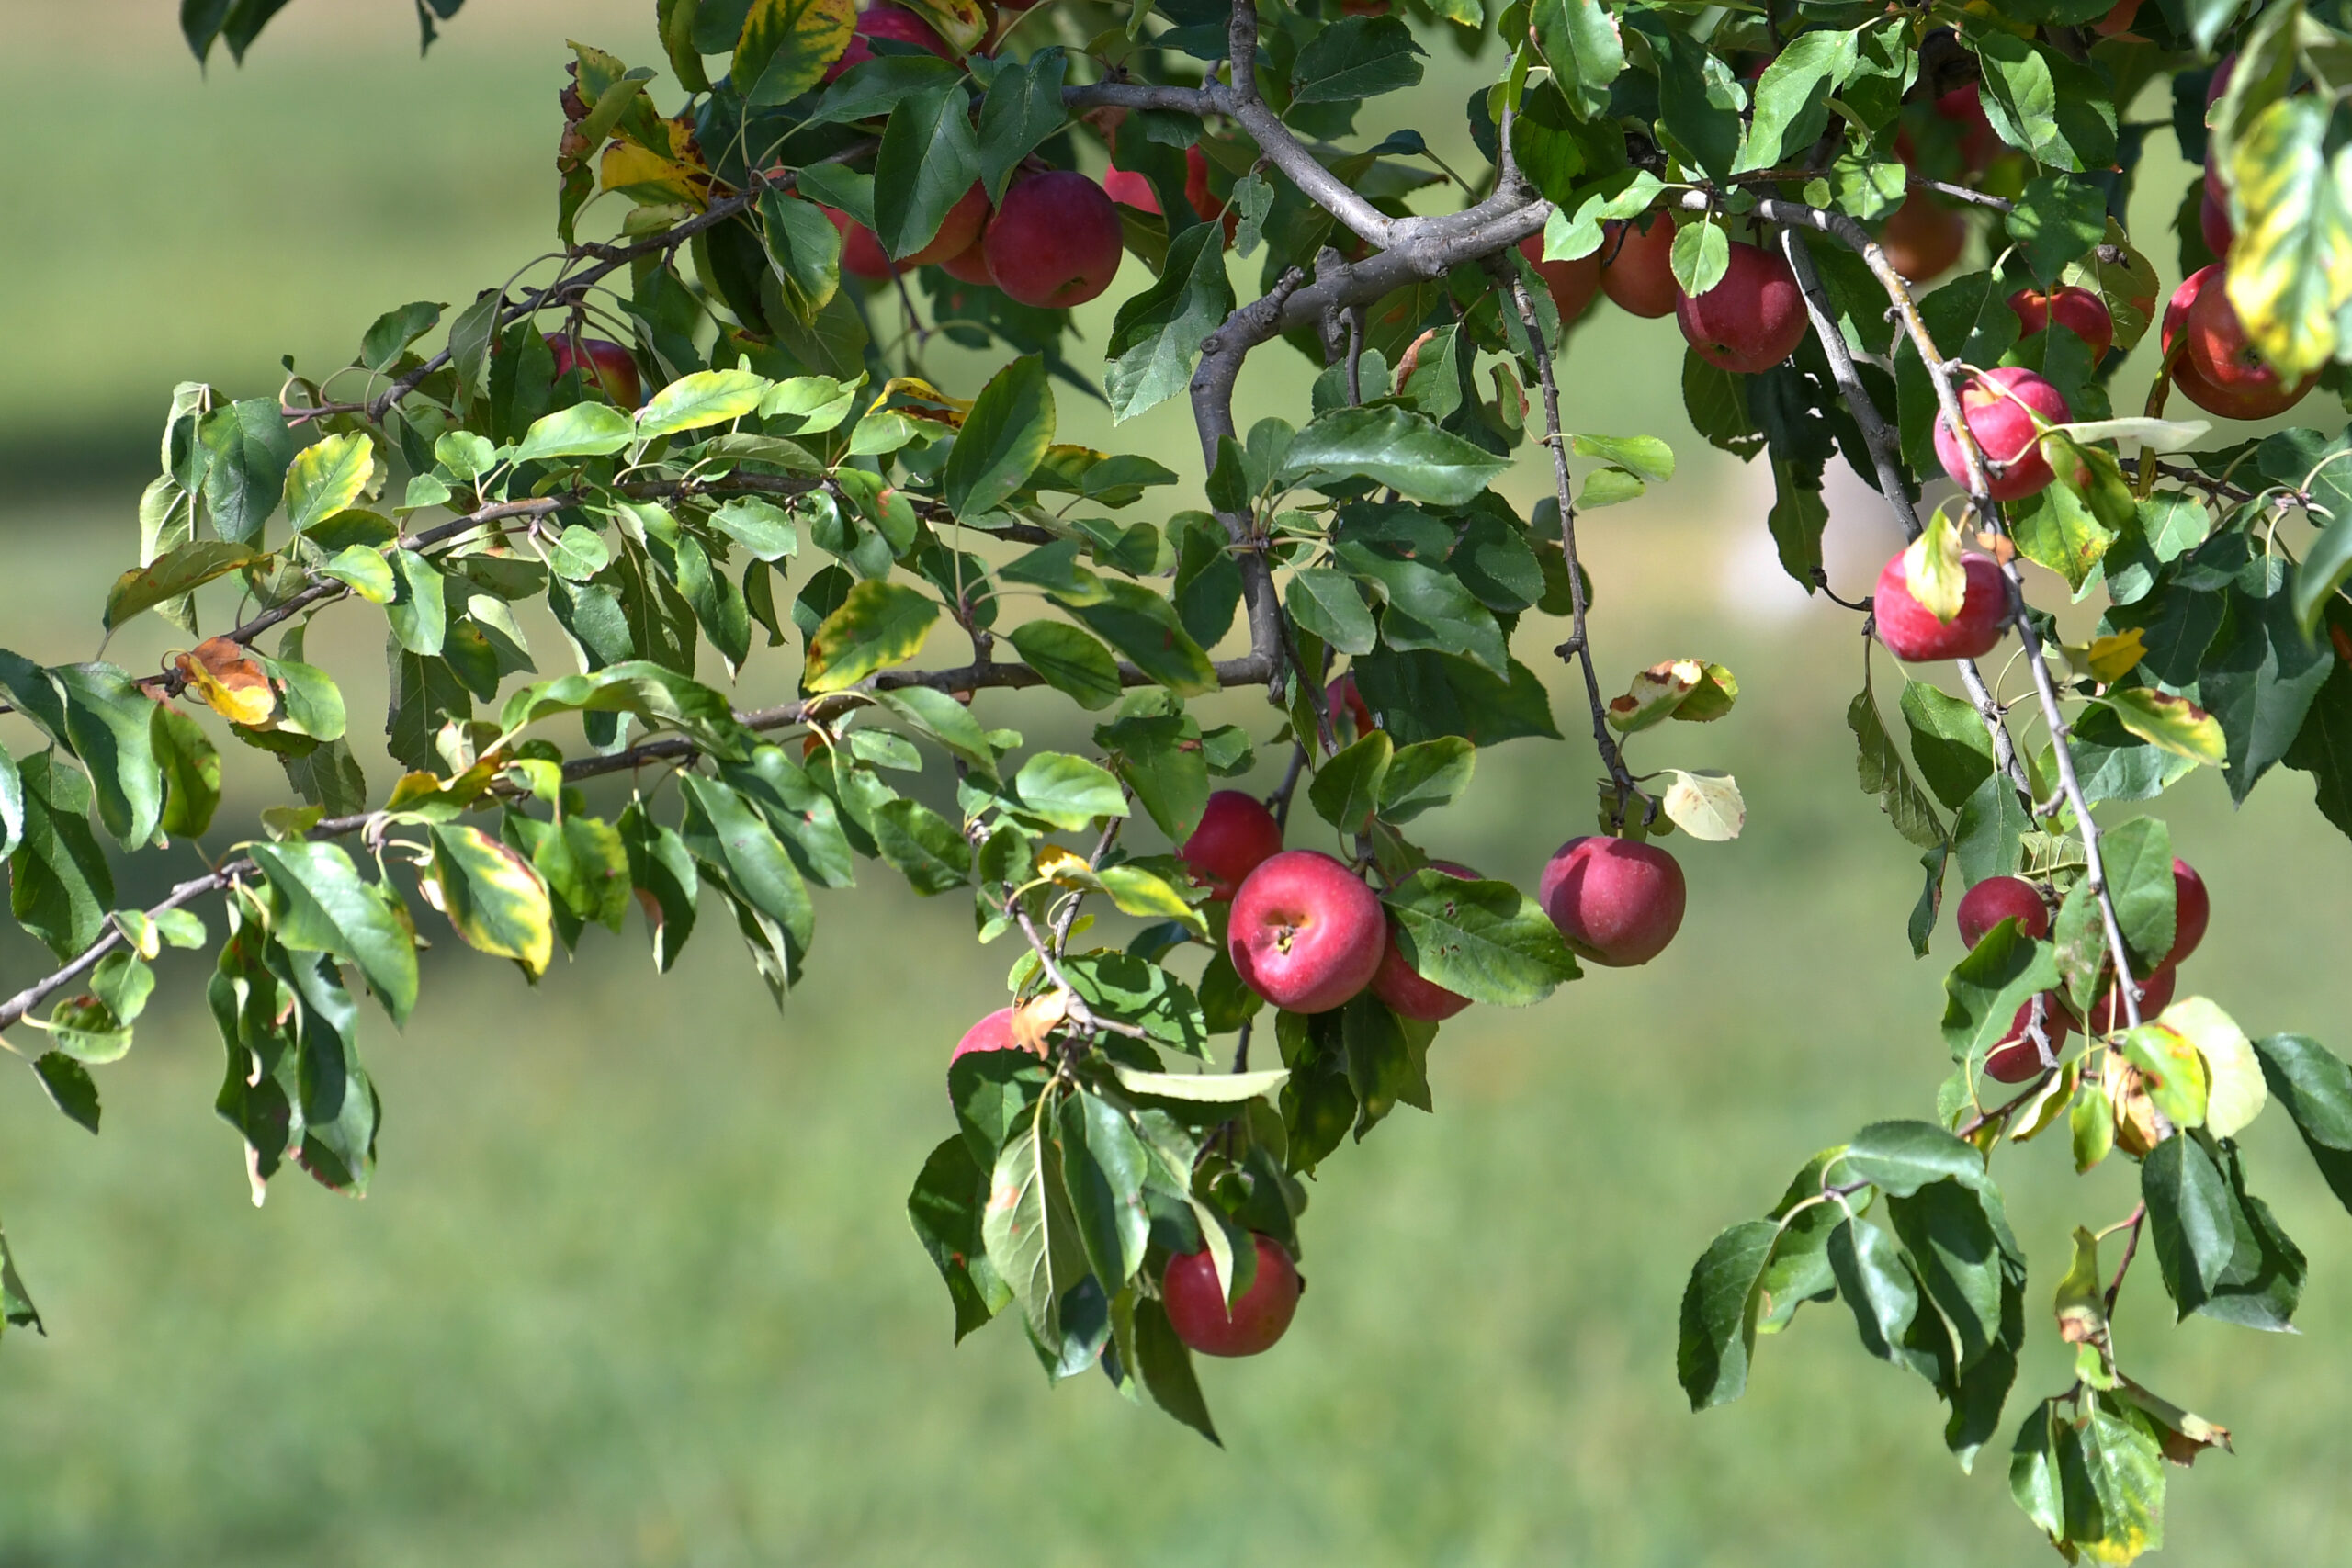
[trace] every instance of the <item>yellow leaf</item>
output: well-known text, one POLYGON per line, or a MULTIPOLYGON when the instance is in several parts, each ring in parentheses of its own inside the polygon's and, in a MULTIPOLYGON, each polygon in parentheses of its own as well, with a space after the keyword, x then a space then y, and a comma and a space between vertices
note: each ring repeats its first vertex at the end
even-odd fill
POLYGON ((242 646, 224 637, 212 638, 175 659, 175 667, 188 687, 208 707, 232 722, 258 729, 270 728, 277 701, 276 692, 266 674, 242 646))
POLYGON ((989 16, 977 0, 899 0, 900 4, 924 20, 959 53, 968 53, 984 39, 989 30, 989 16))
POLYGON ((2145 655, 2144 628, 2134 626, 2120 634, 2113 634, 2098 637, 2089 645, 2086 664, 2094 679, 2104 684, 2111 683, 2136 668, 2145 655))
POLYGON ((1909 593, 1941 622, 1949 624, 1958 616, 1965 602, 1967 585, 1959 531, 1951 515, 1940 506, 1927 526, 1905 551, 1905 573, 1909 593))
POLYGON ((699 211, 707 206, 712 179, 690 125, 672 120, 662 122, 668 130, 672 152, 666 157, 628 141, 616 141, 606 149, 600 164, 600 184, 605 190, 623 193, 642 203, 679 202, 699 211))

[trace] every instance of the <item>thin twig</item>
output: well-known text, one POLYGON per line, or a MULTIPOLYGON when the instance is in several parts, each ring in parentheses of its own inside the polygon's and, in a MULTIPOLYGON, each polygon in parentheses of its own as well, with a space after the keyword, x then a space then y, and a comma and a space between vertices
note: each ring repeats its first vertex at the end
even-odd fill
POLYGON ((2146 1206, 2144 1201, 2138 1203, 2123 1225, 2130 1232, 2124 1254, 2104 1297, 2106 1314, 2111 1318, 2126 1276, 2134 1259, 2144 1227, 2146 1206))

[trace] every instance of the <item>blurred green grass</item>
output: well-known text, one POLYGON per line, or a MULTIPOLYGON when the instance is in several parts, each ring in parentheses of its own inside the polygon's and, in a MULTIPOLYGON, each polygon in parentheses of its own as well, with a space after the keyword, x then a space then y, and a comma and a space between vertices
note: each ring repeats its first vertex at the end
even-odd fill
MULTIPOLYGON (((1679 943, 1648 970, 1593 974, 1535 1010, 1465 1014, 1432 1054, 1436 1117, 1406 1111, 1328 1165, 1305 1224, 1310 1292, 1293 1334, 1263 1361, 1205 1369, 1226 1452, 1084 1381, 1049 1393, 1017 1332, 1000 1325, 965 1347, 899 1205, 924 1153, 950 1127, 939 1080, 950 1041, 999 995, 1009 951, 974 947, 964 905, 912 898, 881 872, 822 904, 814 974, 778 1017, 715 918, 669 979, 654 977, 639 931, 591 942, 538 988, 445 941, 405 1034, 371 1014, 363 1037, 389 1107, 376 1190, 354 1204, 288 1177, 252 1210, 235 1135, 209 1111, 220 1067, 193 961, 171 961, 132 1058, 103 1072, 107 1132, 95 1142, 54 1114, 28 1078, 0 1099, 0 1207, 52 1330, 0 1346, 0 1565, 275 1564, 1204 1563, 1962 1564, 2047 1560, 2006 1496, 1996 1451, 1968 1479, 1942 1455, 1939 1410, 1922 1385, 1859 1355, 1843 1308, 1810 1311, 1763 1349, 1745 1403, 1692 1418, 1672 1381, 1673 1326, 1684 1270, 1714 1229, 1769 1202, 1806 1154, 1881 1116, 1927 1114, 1939 1076, 1938 957, 1914 964, 1901 932, 1917 881, 1913 855, 1854 787, 1844 702, 1859 682, 1850 616, 1797 599, 1758 545, 1766 498, 1683 432, 1670 378, 1672 328, 1602 314, 1582 331, 1566 378, 1572 423, 1675 435, 1686 471, 1649 501, 1589 520, 1602 660, 1619 671, 1691 651, 1732 663, 1745 694, 1730 720, 1647 739, 1639 759, 1736 772, 1751 813, 1740 842, 1677 848, 1694 894, 1679 943)), ((36 371, 0 390, 0 451, 101 438, 141 451, 171 380, 201 374, 252 393, 281 349, 332 363, 379 305, 468 292, 542 244, 559 28, 624 46, 634 3, 466 33, 422 68, 391 39, 345 57, 300 36, 198 88, 188 62, 141 44, 113 63, 68 166, 123 196, 85 231, 0 239, 0 325, 36 371)), ((2307 1561, 2352 1525, 2337 1401, 2352 1372, 2352 1232, 2275 1111, 2250 1133, 2256 1183, 2313 1258, 2301 1337, 2267 1338, 2199 1321, 2175 1330, 2145 1258, 2120 1328, 2142 1381, 2239 1431, 2240 1453, 2174 1476, 2173 1561, 2307 1561)), ((2188 976, 2256 1032, 2298 1027, 2344 1049, 2352 984, 2338 963, 2352 849, 2316 818, 2302 777, 2281 773, 2235 814, 2210 777, 2177 793, 2175 838, 2211 883, 2220 918, 2188 976)), ((103 586, 130 550, 135 476, 74 494, 1 495, 0 642, 51 660, 88 655, 103 586)), ((1467 801, 1426 823, 1432 848, 1526 883, 1558 840, 1589 826, 1594 761, 1572 694, 1555 682, 1565 747, 1523 742, 1486 754, 1467 801)), ((2129 1209, 2126 1171, 2074 1179, 2059 1147, 2039 1143, 2002 1156, 2014 1217, 2036 1266, 2026 1396, 2063 1385, 2045 1308, 2069 1225, 2129 1209)), ((1891 547, 1881 517, 1840 493, 1832 559, 1862 571, 1891 547)), ((67 52, 32 53, 17 103, 51 124, 72 95, 67 52)), ((1119 433, 1191 473, 1190 427, 1172 407, 1119 433)), ((1046 703, 1008 694, 989 712, 1041 741, 1077 732, 1046 703)), ((1243 415, 1296 411, 1302 370, 1253 371, 1243 415)), ((377 640, 357 614, 339 614, 311 645, 364 670, 377 640)), ((108 650, 137 668, 165 645, 151 625, 108 650)), ((22 941, 0 946, 0 987, 41 966, 22 941)), ((1068 399, 1065 430, 1109 434, 1068 399)), ((1263 734, 1263 709, 1238 696, 1228 712, 1263 734)))

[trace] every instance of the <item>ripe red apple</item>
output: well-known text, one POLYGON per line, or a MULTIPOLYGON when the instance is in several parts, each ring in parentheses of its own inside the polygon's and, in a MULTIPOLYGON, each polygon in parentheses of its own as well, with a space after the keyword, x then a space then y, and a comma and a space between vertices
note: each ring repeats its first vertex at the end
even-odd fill
POLYGON ((1967 224, 1957 211, 1922 190, 1912 193, 1885 221, 1878 242, 1891 265, 1907 280, 1919 284, 1942 275, 1959 259, 1967 240, 1967 224))
MULTIPOLYGON (((2023 367, 2005 367, 1976 374, 1959 389, 1959 400, 1966 423, 1991 471, 1987 491, 1995 501, 2014 501, 2038 494, 2055 478, 2039 446, 2036 416, 2047 423, 2064 423, 2072 417, 2062 394, 2041 376, 2023 367)), ((1935 450, 1948 475, 1965 488, 1967 471, 1958 440, 1940 413, 1934 431, 1935 450)))
POLYGON ((1017 302, 1042 308, 1064 308, 1089 301, 1106 290, 1118 270, 1124 243, 1116 206, 1100 185, 1074 171, 1047 171, 1014 183, 986 231, 984 254, 993 283, 1017 302))
POLYGON ((1584 836, 1567 841, 1548 861, 1539 885, 1539 903, 1576 953, 1607 966, 1635 966, 1651 961, 1670 943, 1684 916, 1688 891, 1678 863, 1670 854, 1654 844, 1604 836, 1584 836))
POLYGON ((546 341, 553 355, 556 378, 560 378, 576 367, 582 368, 586 386, 599 389, 615 406, 635 410, 643 401, 639 372, 631 355, 624 346, 600 338, 576 337, 570 333, 546 333, 546 341))
POLYGON ((1799 288, 1783 256, 1741 241, 1730 243, 1727 271, 1714 288, 1699 296, 1678 295, 1675 312, 1684 335, 1699 356, 1721 368, 1737 373, 1758 373, 1781 362, 1793 351, 1808 328, 1808 320, 1799 288))
POLYGON ((1287 1251, 1269 1237, 1254 1235, 1257 1262, 1254 1279, 1228 1311, 1209 1251, 1171 1256, 1161 1279, 1161 1295, 1170 1323, 1180 1340, 1194 1352, 1221 1357, 1241 1357, 1261 1354, 1283 1337, 1294 1316, 1301 1290, 1298 1275, 1287 1251))
POLYGON ((1282 850, 1282 829, 1271 811, 1257 798, 1240 791, 1222 790, 1211 795, 1197 826, 1178 852, 1197 879, 1208 886, 1213 898, 1230 900, 1252 871, 1282 850))
POLYGON ((2176 894, 2176 937, 2160 967, 2168 970, 2188 958, 2201 942, 2209 926, 2211 911, 2210 895, 2200 876, 2188 863, 2176 857, 2172 865, 2176 894))
POLYGON ((1015 1010, 1009 1007, 989 1013, 973 1024, 962 1037, 951 1055, 951 1063, 968 1053, 1021 1049, 1011 1030, 1015 1010))
POLYGON ((1141 174, 1120 168, 1114 163, 1107 169, 1102 184, 1105 192, 1115 203, 1154 215, 1160 215, 1162 211, 1158 197, 1147 177, 1141 174))
POLYGON ((840 211, 830 208, 820 208, 840 232, 842 240, 841 268, 853 276, 873 281, 885 281, 904 267, 891 263, 876 234, 840 211))
POLYGON ((2247 421, 2268 418, 2282 412, 2307 392, 2313 382, 2308 380, 2282 401, 2279 389, 2219 385, 2204 377, 2183 342, 2181 353, 2174 354, 2176 338, 2181 335, 2194 304, 2209 288, 2217 293, 2222 289, 2223 269, 2218 263, 2189 276, 2171 296, 2161 326, 2161 345, 2170 364, 2173 385, 2199 408, 2222 417, 2247 421))
POLYGON ((854 66, 876 57, 866 39, 880 39, 918 46, 944 58, 956 59, 956 51, 933 28, 911 13, 885 0, 879 0, 859 15, 854 28, 854 37, 842 57, 823 72, 821 83, 830 83, 854 66))
POLYGON ((1335 739, 1343 746, 1372 732, 1376 727, 1374 716, 1360 691, 1352 673, 1343 673, 1326 686, 1325 708, 1332 722, 1335 739), (1352 725, 1352 736, 1347 731, 1348 725, 1352 725))
POLYGON ((1972 950, 1984 935, 2005 919, 2016 919, 2022 934, 2036 939, 2048 935, 2051 920, 2048 907, 2034 885, 2019 877, 2005 875, 1987 878, 1968 888, 1956 908, 1956 924, 1964 946, 1972 950))
POLYGON ((1980 83, 1972 82, 1939 96, 1933 107, 1936 114, 1960 127, 1960 149, 1965 167, 1972 173, 1984 171, 2000 153, 2004 145, 1983 108, 1980 83))
POLYGON ((2258 355, 2230 298, 2218 267, 2204 269, 2216 275, 2198 289, 2188 310, 2181 329, 2186 340, 2185 358, 2194 366, 2201 381, 2239 401, 2242 406, 2260 411, 2239 417, 2266 418, 2282 412, 2307 394, 2317 379, 2314 375, 2290 387, 2258 355))
POLYGON ((2022 333, 2029 336, 2047 330, 2052 320, 2082 339, 2090 349, 2093 367, 2100 363, 2112 347, 2114 330, 2112 315, 2098 293, 2071 284, 2046 293, 2029 288, 2020 290, 2009 297, 2009 306, 2019 320, 2022 333))
MULTIPOLYGON (((1163 210, 1149 180, 1139 173, 1121 169, 1114 163, 1108 169, 1102 186, 1114 202, 1154 215, 1160 215, 1163 210)), ((1216 220, 1223 206, 1209 191, 1207 160, 1197 146, 1188 146, 1185 151, 1187 174, 1185 186, 1186 202, 1204 221, 1216 220)), ((1227 226, 1238 226, 1238 214, 1227 226)))
POLYGON ((1605 227, 1606 237, 1599 254, 1603 257, 1600 288, 1619 307, 1636 316, 1656 320, 1674 313, 1680 290, 1671 273, 1670 253, 1677 228, 1668 215, 1661 210, 1630 221, 1611 220, 1605 227))
POLYGON ((901 270, 947 262, 979 242, 990 214, 984 186, 977 181, 949 210, 931 241, 899 262, 901 270))
POLYGON ((1387 940, 1385 913, 1375 895, 1340 862, 1315 851, 1286 851, 1269 857, 1250 873, 1234 897, 1228 929, 1228 953, 1241 979, 1261 996, 1289 1012, 1316 1013, 1337 1008, 1364 991, 1377 969, 1387 940))
MULTIPOLYGON (((1396 939, 1396 927, 1392 921, 1382 959, 1370 987, 1374 995, 1404 1018, 1425 1021, 1443 1021, 1469 1006, 1469 999, 1422 977, 1403 954, 1396 939)), ((1438 862, 1431 867, 1457 879, 1478 880, 1476 873, 1457 863, 1438 862)))
MULTIPOLYGON (((2120 988, 2108 982, 2089 1010, 2088 1032, 2102 1035, 2129 1026, 2120 988)), ((2141 995, 2139 1008, 2143 1022, 2153 1019, 2168 1006, 2177 987, 2177 972, 2169 966, 2160 968, 2140 983, 2141 995)), ((2103 981, 2111 981, 2112 969, 2102 975, 2103 981)))
POLYGON ((2093 24, 2093 30, 2100 36, 2111 38, 2125 34, 2132 25, 2143 0, 2120 0, 2107 15, 2093 24))
POLYGON ((1972 554, 1962 557, 1966 583, 1961 613, 1950 623, 1941 622, 1909 590, 1904 552, 1897 552, 1882 570, 1875 588, 1871 611, 1878 637, 1899 660, 1913 662, 1982 657, 1998 644, 2007 615, 2007 581, 1991 558, 1972 554))
POLYGON ((1543 279, 1563 322, 1571 321, 1581 316, 1600 288, 1601 266, 1599 252, 1573 261, 1543 261, 1543 237, 1539 232, 1521 241, 1519 249, 1543 279))
MULTIPOLYGON (((2030 1022, 2035 999, 2030 998, 2014 1014, 2009 1032, 1988 1052, 1984 1066, 1986 1076, 1999 1082, 2016 1084, 2030 1081, 2046 1066, 2040 1050, 2026 1033, 2030 1022)), ((2044 1004, 2043 1029, 2053 1056, 2072 1030, 2072 1021, 2060 1006, 2056 992, 2044 992, 2041 998, 2044 1004)))
POLYGON ((975 239, 965 250, 937 264, 950 276, 962 283, 993 288, 993 281, 988 271, 985 255, 983 237, 975 239))
POLYGON ((2200 234, 2207 247, 2217 262, 2226 260, 2233 245, 2234 233, 2225 206, 2216 201, 2210 192, 2201 197, 2199 216, 2200 234))

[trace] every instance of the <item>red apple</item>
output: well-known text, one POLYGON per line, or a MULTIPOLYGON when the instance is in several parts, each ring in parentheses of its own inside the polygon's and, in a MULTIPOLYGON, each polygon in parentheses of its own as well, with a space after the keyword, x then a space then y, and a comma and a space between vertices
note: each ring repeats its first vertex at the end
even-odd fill
POLYGON ((2103 37, 2112 38, 2126 34, 2135 19, 2143 0, 2120 0, 2107 15, 2093 24, 2093 30, 2103 37))
POLYGON ((1374 716, 1359 689, 1352 673, 1344 673, 1329 682, 1325 691, 1325 707, 1332 724, 1335 739, 1341 746, 1370 734, 1376 727, 1374 716), (1351 724, 1352 735, 1347 731, 1351 724))
POLYGON ((1214 899, 1231 899, 1250 873, 1282 850, 1282 829, 1271 811, 1255 797, 1240 791, 1222 790, 1211 795, 1197 826, 1179 851, 1180 857, 1199 881, 1209 886, 1214 899))
MULTIPOLYGON (((1995 501, 2014 501, 2038 494, 2055 478, 2039 446, 2036 415, 2045 423, 2064 423, 2071 418, 2066 403, 2054 386, 2030 368, 2005 367, 1976 374, 1959 389, 1959 400, 1971 433, 1990 469, 1988 494, 1995 501)), ((1948 475, 1965 489, 1967 471, 1958 440, 1940 413, 1934 431, 1935 450, 1948 475)))
MULTIPOLYGON (((1214 195, 1209 183, 1209 165, 1205 155, 1196 144, 1186 148, 1187 175, 1184 192, 1188 204, 1204 221, 1216 221, 1225 204, 1214 195)), ((1238 227, 1238 213, 1227 215, 1226 222, 1228 242, 1238 227)))
MULTIPOLYGON (((1148 179, 1140 174, 1120 168, 1114 162, 1107 171, 1102 186, 1114 202, 1158 216, 1164 211, 1148 179)), ((1204 221, 1216 220, 1223 206, 1209 190, 1207 160, 1197 146, 1187 146, 1185 194, 1187 203, 1204 221)))
POLYGON ((842 57, 823 72, 821 83, 830 83, 856 65, 876 57, 865 40, 869 39, 884 39, 921 47, 945 59, 956 59, 956 51, 936 31, 912 13, 882 0, 859 15, 851 41, 842 57))
POLYGON ((986 231, 984 253, 993 283, 1018 302, 1040 308, 1064 308, 1091 300, 1105 290, 1119 269, 1124 242, 1115 205, 1099 184, 1074 171, 1047 171, 1014 183, 986 231))
POLYGON ((567 332, 545 334, 553 357, 557 378, 580 367, 586 386, 601 389, 605 398, 619 408, 635 409, 642 403, 641 379, 637 367, 627 348, 606 340, 577 336, 567 332))
POLYGON ((2226 260, 2233 245, 2233 229, 2230 221, 2225 205, 2218 202, 2209 192, 2201 198, 2199 215, 2200 234, 2208 250, 2218 262, 2226 260))
POLYGON ((1021 1048, 1013 1037, 1012 1028, 1015 1010, 1008 1007, 988 1014, 970 1027, 958 1043, 951 1055, 951 1064, 967 1053, 989 1052, 1021 1048))
POLYGON ((1999 155, 2004 145, 1990 123, 1982 105, 1981 84, 1973 82, 1939 96, 1933 106, 1935 114, 1960 126, 1960 149, 1963 163, 1970 172, 1981 172, 1999 155))
POLYGON ((1907 280, 1919 284, 1942 275, 1959 259, 1967 241, 1967 224, 1957 211, 1923 191, 1912 193, 1885 221, 1878 243, 1892 265, 1907 280))
POLYGON ((938 264, 949 276, 963 283, 993 288, 993 280, 987 270, 983 237, 975 239, 966 249, 938 264))
POLYGON ((2173 862, 2177 912, 2175 941, 2160 966, 2168 970, 2191 955, 2201 942, 2209 926, 2211 908, 2209 892, 2198 873, 2185 862, 2176 857, 2173 862))
MULTIPOLYGON (((2041 1050, 2027 1034, 2035 1001, 2031 998, 2015 1012, 2009 1032, 1989 1051, 1984 1066, 1986 1076, 2002 1083, 2018 1084, 2031 1080, 2047 1066, 2041 1050)), ((2040 998, 2043 1003, 2043 1029, 2053 1056, 2072 1029, 2072 1021, 2061 1008, 2055 992, 2044 992, 2040 998)))
POLYGON ((2019 290, 2009 298, 2009 306, 2019 320, 2022 333, 2029 336, 2047 330, 2052 320, 2082 339, 2090 349, 2092 365, 2099 365, 2112 346, 2114 327, 2111 314, 2099 295, 2078 286, 2065 286, 2047 293, 2028 288, 2019 290))
POLYGON ((2180 335, 2193 306, 2209 287, 2218 293, 2222 288, 2223 268, 2216 263, 2193 274, 2176 290, 2166 307, 2161 329, 2161 345, 2170 364, 2173 385, 2199 408, 2225 418, 2254 421, 2275 416, 2309 390, 2310 380, 2282 403, 2276 389, 2220 386, 2204 377, 2183 343, 2181 353, 2174 354, 2176 337, 2180 335))
POLYGON ((1123 169, 1113 164, 1107 169, 1102 184, 1105 192, 1115 203, 1154 215, 1160 215, 1162 210, 1157 196, 1147 177, 1139 173, 1123 169))
MULTIPOLYGON (((2129 1026, 2120 988, 2109 982, 2090 1010, 2087 1031, 2094 1034, 2106 1034, 2129 1026)), ((2177 971, 2164 966, 2141 982, 2139 1010, 2143 1022, 2149 1021, 2164 1010, 2173 998, 2177 984, 2177 971)), ((2103 974, 2102 981, 2111 982, 2111 968, 2103 974)))
POLYGON ((2290 387, 2261 357, 2248 337, 2217 266, 2203 270, 2215 275, 2198 289, 2188 309, 2181 329, 2186 341, 2185 359, 2193 366, 2203 384, 2217 389, 2249 412, 2239 418, 2268 418, 2283 412, 2305 396, 2315 383, 2315 375, 2290 387))
POLYGON ((1998 644, 2007 615, 2007 584, 1997 566, 1990 558, 1969 553, 1962 561, 1966 582, 1961 613, 1950 623, 1940 621, 1909 590, 1904 552, 1897 552, 1882 570, 1874 592, 1871 611, 1878 637, 1899 660, 1913 662, 1982 657, 1998 644))
POLYGON ((903 265, 894 265, 874 233, 842 212, 830 208, 820 208, 842 236, 841 268, 853 276, 873 281, 886 280, 903 268, 903 265))
POLYGON ((1654 320, 1673 314, 1680 291, 1670 268, 1670 253, 1677 227, 1665 212, 1653 212, 1641 220, 1608 222, 1601 250, 1600 288, 1613 302, 1633 315, 1654 320))
MULTIPOLYGON (((1393 920, 1383 955, 1371 985, 1372 993, 1402 1017, 1423 1021, 1442 1021, 1468 1007, 1470 1000, 1421 976, 1402 953, 1396 939, 1396 928, 1393 920)), ((1456 863, 1438 862, 1431 868, 1462 880, 1477 880, 1476 873, 1456 863)))
POLYGON ((1675 859, 1657 845, 1605 836, 1586 836, 1568 840, 1550 859, 1539 883, 1539 902, 1575 952, 1608 967, 1646 964, 1668 945, 1682 921, 1688 897, 1684 878, 1675 859))
POLYGON ((1316 851, 1285 851, 1267 858, 1249 874, 1234 897, 1228 929, 1228 953, 1241 979, 1261 996, 1292 1013, 1317 1013, 1337 1008, 1365 990, 1377 969, 1387 940, 1385 911, 1371 889, 1341 863, 1316 851))
POLYGON ((1758 373, 1781 362, 1793 351, 1808 328, 1803 297, 1783 256, 1742 242, 1730 243, 1728 269, 1713 288, 1700 296, 1678 295, 1676 311, 1684 337, 1703 360, 1735 373, 1758 373))
POLYGON ((2022 934, 2036 939, 2047 936, 2051 924, 2048 907, 2034 885, 2019 877, 2005 875, 1987 878, 1968 888, 1956 908, 1956 924, 1964 946, 1973 950, 1984 935, 2006 919, 2016 919, 2022 934))
POLYGON ((947 212, 932 240, 899 262, 901 270, 927 265, 941 264, 956 257, 979 242, 990 214, 984 186, 977 181, 947 212))
POLYGON ((1221 1357, 1242 1357, 1262 1353, 1281 1338, 1293 1319, 1301 1291, 1299 1277, 1287 1251, 1269 1237, 1254 1235, 1257 1262, 1253 1280, 1228 1310, 1208 1250, 1171 1257, 1161 1278, 1161 1295, 1170 1323, 1180 1340, 1194 1352, 1221 1357))
POLYGON ((1521 241, 1519 249, 1543 279, 1563 322, 1571 321, 1581 316, 1599 289, 1601 267, 1599 252, 1573 261, 1543 261, 1543 237, 1539 232, 1521 241))

